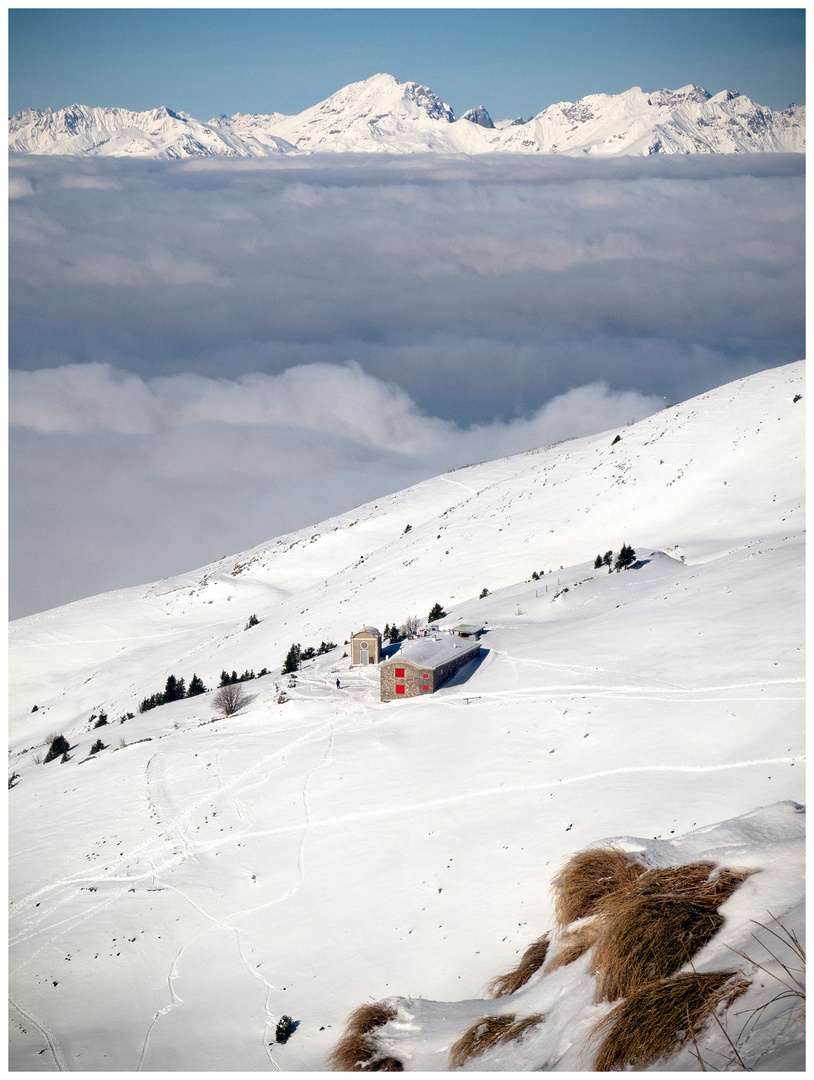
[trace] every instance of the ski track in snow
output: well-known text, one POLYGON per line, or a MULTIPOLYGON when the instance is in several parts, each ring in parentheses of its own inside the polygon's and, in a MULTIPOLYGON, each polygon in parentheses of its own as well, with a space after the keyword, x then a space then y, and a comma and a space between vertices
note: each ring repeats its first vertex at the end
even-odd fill
MULTIPOLYGON (((231 924, 233 920, 285 901, 296 893, 305 876, 305 845, 309 831, 314 821, 308 798, 309 783, 313 772, 329 763, 332 758, 337 719, 348 712, 348 705, 336 709, 331 721, 328 743, 322 761, 309 770, 306 776, 302 793, 305 822, 297 827, 303 830, 297 860, 298 882, 273 901, 258 908, 238 911, 226 916, 223 920, 209 914, 184 891, 173 885, 166 886, 183 898, 213 924, 197 935, 180 950, 175 959, 167 979, 171 997, 171 1004, 156 1012, 146 1035, 137 1071, 141 1071, 148 1049, 150 1036, 158 1020, 183 1002, 173 989, 173 980, 178 977, 178 965, 183 953, 202 937, 216 929, 233 932, 240 961, 247 974, 261 982, 264 988, 264 1025, 261 1037, 264 1051, 270 1063, 277 1071, 281 1071, 274 1061, 266 1032, 275 1029, 279 1018, 270 1008, 271 996, 275 988, 260 972, 251 966, 243 950, 240 928, 231 924)), ((255 832, 246 835, 256 836, 263 834, 255 832)), ((237 805, 235 796, 231 801, 237 805)))
POLYGON ((176 994, 173 983, 178 976, 177 963, 186 946, 181 947, 172 964, 167 977, 167 985, 171 1003, 156 1011, 145 1036, 138 1064, 134 1071, 141 1071, 147 1054, 151 1035, 156 1024, 159 1019, 183 1003, 182 999, 176 994))
POLYGON ((67 1071, 58 1043, 52 1033, 39 1018, 21 1006, 13 997, 9 996, 10 1007, 20 1014, 25 1020, 39 1031, 45 1039, 58 1071, 67 1071))
MULTIPOLYGON (((304 830, 303 841, 309 828, 321 828, 361 819, 359 815, 346 815, 322 821, 313 817, 307 794, 310 772, 306 778, 303 794, 306 821, 269 830, 253 830, 241 813, 246 830, 208 842, 192 839, 184 826, 205 804, 228 795, 233 802, 241 793, 266 783, 275 772, 288 767, 288 754, 328 736, 329 743, 324 762, 328 762, 337 732, 347 730, 341 722, 349 717, 350 701, 325 722, 300 735, 193 801, 175 816, 152 765, 158 755, 152 757, 145 768, 149 805, 154 809, 160 834, 118 857, 119 866, 101 873, 93 871, 45 886, 15 903, 9 911, 12 919, 39 899, 56 891, 94 883, 127 882, 130 886, 149 877, 155 885, 158 875, 201 853, 238 841, 304 830), (121 875, 122 864, 137 862, 145 857, 151 862, 148 870, 121 875), (164 850, 167 843, 174 845, 170 855, 164 850), (158 786, 160 802, 154 796, 158 786)), ((755 689, 772 686, 799 686, 806 680, 793 678, 726 684, 684 690, 666 685, 650 686, 615 684, 588 687, 581 683, 517 688, 479 692, 476 698, 459 691, 448 697, 441 692, 438 702, 452 708, 471 707, 470 702, 488 702, 508 696, 553 695, 593 697, 639 696, 659 701, 659 695, 685 695, 690 704, 700 695, 709 702, 708 692, 755 689)), ((504 787, 462 794, 420 804, 363 812, 362 818, 401 813, 502 793, 541 790, 566 784, 583 782, 609 775, 653 771, 699 772, 748 767, 761 764, 786 764, 804 759, 797 757, 706 766, 649 765, 595 773, 536 785, 504 787)), ((517 672, 516 662, 575 669, 580 665, 557 665, 546 661, 526 660, 499 653, 517 672)), ((803 695, 772 697, 755 695, 739 699, 728 696, 722 700, 798 700, 803 695)), ((283 902, 296 892, 297 885, 261 908, 283 902)), ((55 902, 57 907, 70 899, 72 892, 55 902)), ((64 922, 74 926, 88 914, 64 922)), ((94 913, 111 903, 111 898, 93 909, 94 913)), ((15 940, 15 944, 35 934, 37 929, 15 940)), ((402 710, 410 704, 401 703, 402 710)))
MULTIPOLYGON (((805 761, 804 755, 794 755, 789 757, 757 759, 704 766, 684 766, 672 764, 659 764, 623 767, 583 774, 537 784, 499 786, 393 807, 384 807, 311 822, 311 829, 334 827, 356 822, 434 808, 499 795, 509 795, 540 791, 584 783, 613 776, 631 776, 654 773, 710 774, 770 765, 795 765, 805 761)), ((294 832, 302 828, 301 824, 254 832, 250 838, 256 838, 294 832)), ((201 847, 215 847, 221 845, 223 841, 216 841, 201 847)))
MULTIPOLYGON (((151 1037, 158 1020, 184 1003, 174 985, 179 976, 179 966, 185 953, 206 935, 219 930, 234 936, 239 960, 246 973, 264 985, 264 1027, 261 1035, 264 1051, 274 1069, 281 1071, 272 1056, 266 1032, 274 1029, 279 1018, 269 1007, 274 986, 248 962, 243 949, 240 928, 232 924, 234 920, 286 901, 296 894, 305 876, 305 845, 309 831, 316 823, 309 804, 308 792, 311 774, 331 761, 338 723, 352 715, 352 701, 337 707, 330 721, 296 738, 282 748, 225 783, 218 767, 219 787, 202 797, 174 818, 162 778, 155 764, 159 754, 152 755, 145 768, 145 781, 148 806, 155 816, 160 841, 173 844, 173 855, 157 868, 154 858, 163 854, 160 848, 154 852, 155 840, 150 840, 121 857, 131 862, 145 855, 151 865, 144 873, 129 875, 125 879, 114 878, 111 872, 52 883, 15 904, 10 915, 21 915, 36 898, 62 889, 66 892, 49 907, 47 915, 52 916, 55 909, 72 900, 78 882, 124 880, 130 883, 150 878, 154 887, 172 891, 196 910, 210 924, 182 946, 173 961, 167 977, 170 1002, 154 1012, 144 1039, 136 1071, 143 1071, 151 1037), (180 887, 160 877, 163 873, 203 852, 244 839, 300 830, 302 834, 297 856, 297 881, 273 900, 252 909, 239 910, 220 919, 208 912, 180 887), (302 793, 305 821, 279 830, 252 830, 239 810, 237 798, 241 792, 267 780, 277 769, 233 793, 231 800, 247 830, 230 838, 203 843, 194 841, 180 824, 205 803, 235 788, 239 780, 254 773, 260 767, 277 759, 285 769, 289 752, 324 738, 327 733, 328 744, 321 760, 307 772, 302 793)), ((28 954, 24 966, 59 937, 90 919, 121 896, 124 890, 120 890, 89 910, 47 927, 50 936, 33 952, 28 954)), ((60 1072, 66 1069, 53 1035, 26 1010, 12 1002, 20 1014, 44 1034, 60 1072)), ((39 932, 39 924, 15 940, 14 944, 20 944, 39 932)))

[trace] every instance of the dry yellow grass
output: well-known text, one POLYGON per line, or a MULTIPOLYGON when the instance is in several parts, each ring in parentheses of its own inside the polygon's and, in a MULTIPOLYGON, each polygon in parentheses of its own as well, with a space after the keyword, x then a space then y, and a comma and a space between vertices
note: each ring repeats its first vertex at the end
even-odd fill
POLYGON ((505 1041, 520 1039, 526 1031, 543 1021, 543 1015, 534 1014, 516 1022, 514 1015, 498 1016, 489 1016, 482 1018, 470 1027, 453 1046, 450 1051, 449 1066, 450 1070, 461 1067, 466 1061, 505 1041))
POLYGON ((607 896, 599 922, 599 931, 592 955, 596 971, 598 1000, 616 1000, 649 983, 665 979, 676 972, 713 937, 724 921, 717 909, 747 875, 725 871, 718 875, 710 876, 714 868, 711 864, 699 863, 685 866, 653 869, 642 874, 626 889, 607 896))
POLYGON ((691 1039, 696 1040, 705 1022, 722 1003, 727 1007, 750 985, 742 980, 731 982, 737 972, 717 972, 704 974, 684 974, 639 988, 617 1006, 597 1025, 594 1034, 603 1038, 594 1067, 595 1071, 630 1068, 641 1069, 664 1057, 672 1054, 691 1039))
POLYGON ((531 977, 544 963, 549 947, 549 937, 545 935, 532 944, 524 951, 519 964, 514 970, 504 975, 497 976, 487 984, 486 993, 493 998, 498 998, 513 993, 522 986, 526 984, 531 977))
POLYGON ((565 926, 578 919, 587 917, 597 913, 608 895, 625 888, 635 881, 646 869, 635 857, 616 847, 598 847, 575 853, 552 880, 555 893, 555 916, 560 926, 565 926))
POLYGON ((558 951, 552 957, 549 963, 548 971, 552 972, 573 962, 594 946, 598 936, 600 925, 595 919, 584 923, 575 929, 564 934, 560 940, 558 951))
POLYGON ((327 1060, 329 1068, 333 1071, 403 1071, 403 1065, 398 1061, 381 1053, 375 1038, 375 1031, 396 1016, 396 1010, 390 1006, 378 1002, 359 1007, 350 1014, 343 1036, 331 1052, 327 1060))

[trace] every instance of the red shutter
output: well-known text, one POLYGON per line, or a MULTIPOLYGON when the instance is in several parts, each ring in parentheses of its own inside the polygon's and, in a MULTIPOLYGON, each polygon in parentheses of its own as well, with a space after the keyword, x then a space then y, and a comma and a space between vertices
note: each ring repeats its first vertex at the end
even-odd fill
POLYGON ((405 694, 405 686, 402 684, 400 684, 396 686, 396 695, 401 694, 401 695, 405 694))
POLYGON ((405 678, 405 669, 401 668, 395 668, 395 678, 405 678))

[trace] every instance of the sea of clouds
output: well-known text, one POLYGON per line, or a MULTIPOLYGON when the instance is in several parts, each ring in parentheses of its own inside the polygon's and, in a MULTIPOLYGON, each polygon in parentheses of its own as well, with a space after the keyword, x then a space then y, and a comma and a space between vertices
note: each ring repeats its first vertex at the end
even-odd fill
POLYGON ((315 159, 168 162, 12 158, 10 185, 10 604, 13 617, 122 585, 140 583, 194 567, 457 466, 617 426, 736 378, 804 355, 804 174, 800 157, 780 155, 613 160, 326 157, 315 159))

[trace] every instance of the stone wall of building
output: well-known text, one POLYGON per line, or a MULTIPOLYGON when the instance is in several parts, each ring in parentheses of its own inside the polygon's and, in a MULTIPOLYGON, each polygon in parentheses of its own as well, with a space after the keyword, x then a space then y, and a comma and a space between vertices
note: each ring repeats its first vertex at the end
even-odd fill
POLYGON ((472 644, 469 648, 463 649, 453 657, 447 657, 436 666, 418 665, 406 659, 399 659, 398 655, 385 662, 381 667, 381 687, 380 696, 382 701, 396 700, 406 697, 422 696, 433 693, 448 681, 462 667, 480 654, 480 645, 472 644), (396 677, 396 670, 405 672, 403 677, 396 677), (396 688, 403 684, 404 692, 399 694, 396 688))

